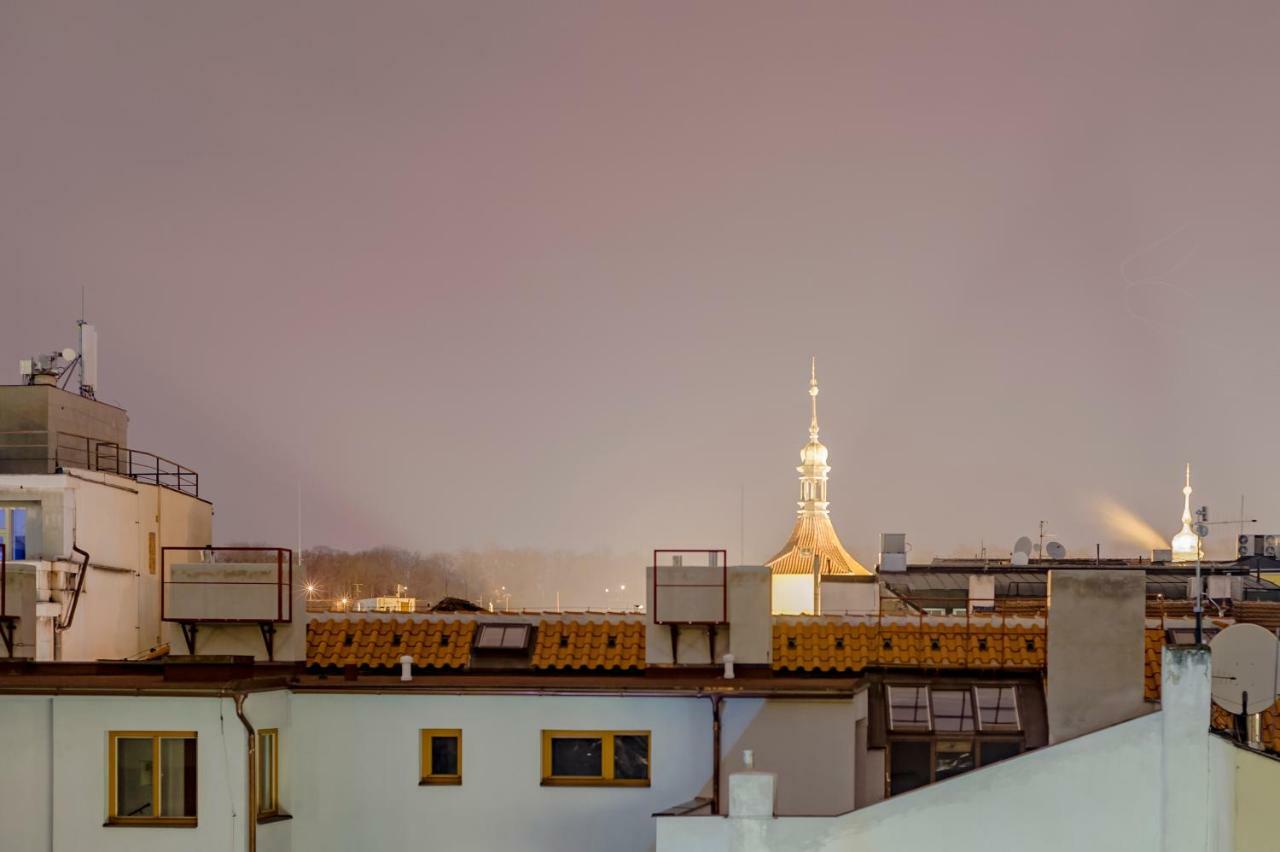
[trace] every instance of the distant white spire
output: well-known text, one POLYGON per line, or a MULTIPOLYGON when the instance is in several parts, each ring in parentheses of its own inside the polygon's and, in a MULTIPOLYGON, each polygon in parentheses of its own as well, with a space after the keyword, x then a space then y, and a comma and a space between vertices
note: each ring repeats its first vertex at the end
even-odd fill
POLYGON ((1184 562, 1195 561, 1200 555, 1200 541, 1191 527, 1193 517, 1190 507, 1190 497, 1192 490, 1190 479, 1190 464, 1186 463, 1185 484, 1182 490, 1184 497, 1184 508, 1181 520, 1182 524, 1181 530, 1171 539, 1172 558, 1174 562, 1184 562))

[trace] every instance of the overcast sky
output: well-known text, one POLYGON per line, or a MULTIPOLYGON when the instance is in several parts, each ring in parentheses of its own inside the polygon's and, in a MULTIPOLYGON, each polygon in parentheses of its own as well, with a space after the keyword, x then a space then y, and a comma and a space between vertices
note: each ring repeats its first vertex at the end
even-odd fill
MULTIPOLYGON (((746 561, 765 560, 783 543, 794 516, 798 451, 806 439, 808 357, 818 356, 822 437, 830 448, 832 517, 851 551, 873 564, 880 531, 906 531, 917 556, 1006 551, 1043 519, 1072 552, 1137 555, 1152 544, 1106 525, 1104 502, 1125 506, 1167 538, 1179 527, 1183 463, 1192 461, 1196 496, 1219 520, 1237 517, 1241 493, 1261 531, 1280 531, 1275 425, 1280 416, 1276 334, 1280 321, 1280 7, 1273 3, 633 3, 9 2, 0 12, 0 375, 16 382, 18 358, 73 344, 82 288, 102 338, 101 397, 130 409, 131 443, 194 466, 215 506, 217 539, 293 543, 300 486, 306 542, 352 548, 383 543, 425 549, 516 545, 635 552, 654 547, 725 547, 738 562, 742 506, 746 561)), ((1229 548, 1236 531, 1219 527, 1209 544, 1229 548)))

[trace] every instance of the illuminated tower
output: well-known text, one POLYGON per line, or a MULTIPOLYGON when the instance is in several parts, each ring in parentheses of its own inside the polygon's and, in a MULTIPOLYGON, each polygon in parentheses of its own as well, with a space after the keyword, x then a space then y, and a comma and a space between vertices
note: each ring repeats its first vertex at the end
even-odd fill
POLYGON ((827 489, 829 471, 827 448, 820 442, 817 409, 818 388, 815 359, 811 364, 811 376, 809 394, 811 398, 811 416, 808 441, 800 452, 801 464, 797 467, 801 488, 796 521, 788 541, 776 555, 766 562, 774 577, 774 612, 792 612, 811 611, 813 607, 813 578, 816 570, 820 575, 872 575, 843 546, 830 520, 827 489))
POLYGON ((1200 555, 1200 541, 1190 526, 1194 520, 1190 507, 1190 497, 1192 490, 1190 483, 1190 463, 1186 467, 1186 478, 1185 485, 1182 490, 1184 495, 1184 508, 1182 516, 1182 529, 1171 539, 1172 558, 1174 562, 1194 562, 1200 555))

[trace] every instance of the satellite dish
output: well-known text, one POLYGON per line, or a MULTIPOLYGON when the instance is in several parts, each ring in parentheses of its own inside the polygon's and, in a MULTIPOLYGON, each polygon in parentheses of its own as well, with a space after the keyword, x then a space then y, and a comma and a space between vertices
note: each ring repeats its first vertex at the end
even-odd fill
POLYGON ((76 350, 69 348, 64 348, 61 353, 62 358, 67 361, 73 361, 77 356, 76 350))
POLYGON ((1065 558, 1067 553, 1064 545, 1056 541, 1050 541, 1046 546, 1046 550, 1049 558, 1055 560, 1065 558))
POLYGON ((1011 560, 1011 564, 1020 566, 1024 566, 1028 564, 1032 548, 1030 537, 1022 536, 1015 543, 1011 560))
POLYGON ((1196 535, 1200 538, 1204 538, 1208 536, 1210 532, 1209 526, 1203 523, 1198 523, 1194 528, 1196 535))
POLYGON ((1232 714, 1246 713, 1250 715, 1264 711, 1275 703, 1277 692, 1277 669, 1280 664, 1280 642, 1270 631, 1256 624, 1236 624, 1218 633, 1210 643, 1212 676, 1211 694, 1214 702, 1232 714), (1244 705, 1241 700, 1247 692, 1248 704, 1244 705))

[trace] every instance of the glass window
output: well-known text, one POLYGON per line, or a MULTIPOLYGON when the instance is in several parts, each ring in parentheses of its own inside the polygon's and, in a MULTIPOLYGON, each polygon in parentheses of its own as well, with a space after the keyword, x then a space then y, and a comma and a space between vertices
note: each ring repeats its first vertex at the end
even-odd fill
POLYGON ((935 746, 935 780, 940 781, 971 770, 975 767, 975 759, 972 740, 938 740, 935 746))
POLYGON ((1022 752, 1022 743, 1016 740, 982 740, 979 744, 980 765, 985 766, 1016 756, 1022 752))
POLYGON ((273 816, 279 814, 279 780, 278 776, 279 760, 279 735, 277 729, 261 729, 258 734, 257 754, 258 766, 258 778, 257 782, 259 803, 258 812, 260 816, 273 816))
POLYGON ((109 736, 109 794, 108 813, 110 822, 121 824, 195 826, 197 813, 197 741, 195 732, 112 732, 109 736))
POLYGON ((947 690, 933 689, 932 694, 933 726, 937 732, 966 732, 974 730, 974 720, 972 696, 969 690, 947 690))
POLYGON ((895 795, 912 790, 930 783, 931 775, 931 742, 927 740, 895 740, 890 744, 889 757, 890 795, 895 795))
POLYGON ((650 733, 645 731, 606 732, 597 731, 543 731, 543 785, 585 785, 648 786, 650 779, 650 733))
POLYGON ((530 624, 485 624, 480 627, 474 647, 479 649, 515 651, 524 649, 528 644, 530 633, 530 624))
POLYGON ((618 779, 635 780, 648 778, 649 744, 649 736, 637 735, 616 735, 614 739, 614 777, 618 779))
POLYGON ((26 525, 27 509, 12 509, 12 551, 11 558, 19 560, 26 558, 26 525))
POLYGON ((1012 686, 1000 687, 976 687, 974 691, 977 699, 979 725, 983 731, 993 731, 1006 730, 1015 731, 1020 729, 1016 696, 1016 688, 1012 686))
POLYGON ((928 703, 929 688, 922 686, 888 686, 889 723, 892 730, 927 730, 930 725, 928 703))
POLYGON ((462 781, 462 772, 461 743, 462 733, 460 729, 425 729, 421 732, 421 772, 420 785, 460 785, 462 781))

